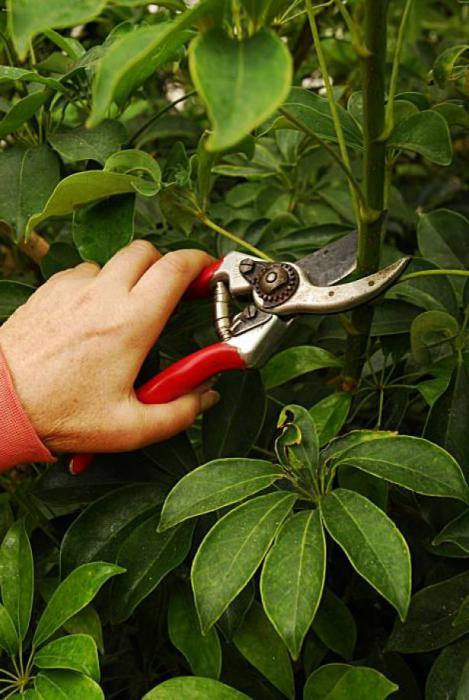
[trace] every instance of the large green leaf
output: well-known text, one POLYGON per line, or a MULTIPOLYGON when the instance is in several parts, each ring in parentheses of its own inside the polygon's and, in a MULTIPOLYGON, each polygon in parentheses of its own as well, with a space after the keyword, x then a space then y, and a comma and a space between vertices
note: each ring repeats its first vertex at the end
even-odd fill
POLYGON ((37 668, 46 669, 65 669, 79 672, 99 682, 100 674, 97 647, 92 637, 84 634, 74 634, 53 640, 39 650, 34 657, 34 664, 37 668))
POLYGON ((135 194, 126 194, 101 201, 83 210, 75 212, 73 227, 73 239, 82 259, 94 261, 101 265, 105 264, 117 251, 132 241, 134 233, 134 216, 135 194))
POLYGON ((0 119, 0 140, 17 130, 35 114, 44 104, 47 101, 49 94, 48 90, 34 92, 15 102, 2 119, 0 119))
POLYGON ((116 151, 125 143, 127 136, 125 127, 119 121, 107 119, 93 129, 81 127, 62 132, 54 132, 49 135, 48 140, 51 145, 57 152, 65 163, 73 163, 88 160, 95 161, 103 165, 108 157, 116 151))
POLYGON ((67 573, 83 563, 100 560, 108 560, 113 561, 121 544, 134 527, 161 504, 165 495, 165 490, 161 485, 153 483, 145 484, 133 484, 117 489, 95 501, 76 518, 63 537, 61 547, 61 571, 67 573))
POLYGON ((51 670, 39 673, 35 680, 34 687, 38 700, 85 700, 104 700, 104 696, 103 692, 97 683, 90 678, 82 674, 71 671, 59 670, 51 670))
POLYGON ((185 657, 194 675, 217 679, 220 677, 222 659, 220 642, 217 631, 214 627, 206 634, 202 635, 191 592, 188 588, 179 587, 174 590, 170 599, 168 613, 168 629, 171 642, 185 657))
POLYGON ((383 675, 374 669, 366 667, 350 666, 343 664, 328 664, 314 671, 307 680, 304 690, 303 700, 310 700, 362 700, 383 700, 393 693, 398 690, 398 686, 391 682, 383 675))
POLYGON ((249 581, 264 557, 280 526, 292 508, 296 498, 292 493, 277 492, 252 499, 232 510, 217 522, 208 533, 201 544, 193 561, 191 576, 197 609, 203 631, 207 631, 218 619, 230 603, 249 581))
POLYGON ((18 652, 19 644, 19 637, 14 623, 7 609, 4 605, 0 604, 0 649, 5 651, 9 656, 13 656, 18 652))
POLYGON ((324 583, 326 567, 326 548, 324 535, 319 510, 299 512, 288 519, 281 528, 275 543, 267 555, 263 567, 260 586, 263 606, 270 620, 290 651, 294 659, 298 658, 304 638, 311 624, 321 599, 324 583))
POLYGON ((269 117, 285 98, 290 87, 292 75, 292 60, 287 48, 274 31, 262 29, 250 37, 230 38, 222 29, 214 28, 196 37, 190 45, 189 62, 192 79, 208 110, 213 130, 206 144, 207 150, 218 151, 224 150, 237 143, 269 117))
MULTIPOLYGON (((469 221, 464 216, 457 212, 443 209, 439 209, 422 215, 418 222, 417 232, 419 248, 423 256, 441 268, 459 269, 463 270, 469 267, 469 221)), ((451 278, 452 283, 455 284, 455 278, 451 278)))
POLYGON ((70 27, 88 22, 98 16, 107 4, 107 0, 76 0, 72 3, 64 3, 59 0, 22 0, 18 2, 14 0, 7 0, 9 30, 17 52, 21 61, 25 60, 32 41, 36 35, 49 29, 70 27))
POLYGON ((467 696, 469 689, 469 685, 465 683, 465 687, 460 688, 460 684, 464 682, 462 677, 464 669, 469 659, 469 637, 466 637, 444 648, 433 664, 427 677, 425 692, 425 696, 426 700, 464 700, 465 695, 467 696))
POLYGON ((460 624, 454 624, 462 603, 469 594, 469 574, 467 572, 428 587, 417 592, 412 598, 408 616, 405 623, 397 621, 388 642, 388 647, 392 650, 408 653, 416 653, 430 651, 441 648, 461 637, 469 631, 469 625, 467 621, 460 624))
POLYGON ((233 638, 233 642, 242 655, 276 687, 288 698, 293 699, 295 695, 293 672, 287 649, 266 616, 262 608, 258 603, 253 603, 242 625, 233 638))
POLYGON ((121 567, 103 562, 92 562, 78 567, 58 586, 49 601, 37 624, 32 644, 36 648, 42 644, 68 620, 90 603, 104 583, 111 577, 124 572, 121 567))
POLYGON ((159 685, 144 696, 141 700, 251 700, 248 696, 213 679, 188 676, 190 677, 183 677, 173 678, 159 685))
POLYGON ((24 639, 28 630, 32 608, 34 588, 34 567, 32 551, 28 536, 26 532, 24 520, 18 520, 9 529, 0 547, 0 585, 3 603, 11 617, 20 639, 24 639))
POLYGON ((454 458, 446 451, 425 439, 407 436, 396 436, 386 440, 377 440, 360 444, 350 449, 338 459, 337 464, 352 466, 386 480, 427 496, 437 496, 454 498, 469 502, 469 490, 462 472, 454 458))
POLYGON ((393 431, 359 430, 353 430, 346 434, 337 438, 327 445, 322 452, 323 458, 328 459, 334 458, 335 459, 345 459, 345 453, 358 445, 372 441, 379 440, 386 440, 397 437, 397 433, 393 431))
POLYGON ((409 550, 403 537, 392 521, 382 511, 366 498, 354 492, 343 489, 337 489, 324 498, 321 504, 321 512, 328 532, 344 551, 356 571, 396 608, 401 619, 405 618, 410 601, 411 587, 411 564, 409 550))
POLYGON ((449 384, 447 388, 436 401, 431 408, 425 428, 425 436, 439 444, 451 453, 460 464, 465 473, 469 478, 469 442, 466 431, 469 424, 469 374, 463 362, 459 360, 456 365, 449 384))
POLYGON ((445 118, 433 110, 426 110, 412 115, 397 124, 387 142, 389 147, 415 152, 420 154, 429 160, 440 165, 448 165, 452 162, 453 153, 449 128, 445 118))
POLYGON ((203 439, 204 455, 207 460, 223 457, 242 457, 248 454, 256 440, 263 424, 266 406, 265 392, 260 375, 256 369, 252 371, 232 372, 227 373, 221 377, 217 384, 217 388, 221 395, 221 400, 213 409, 203 415, 203 439), (245 409, 249 405, 249 412, 245 409))
POLYGON ((455 544, 469 554, 469 510, 466 510, 453 520, 447 524, 434 540, 434 544, 437 545, 447 542, 455 544))
POLYGON ((105 118, 113 102, 123 105, 130 95, 161 65, 169 61, 190 35, 188 30, 206 14, 215 11, 218 0, 202 0, 195 8, 179 15, 175 20, 137 28, 122 35, 108 48, 98 67, 93 86, 93 101, 88 126, 96 126, 105 118))
POLYGON ((352 659, 357 637, 357 631, 354 619, 348 608, 343 601, 328 589, 326 588, 323 593, 319 607, 313 622, 313 630, 326 647, 347 660, 352 659))
POLYGON ((0 177, 2 184, 0 191, 0 220, 5 221, 13 230, 19 239, 25 232, 27 221, 35 213, 42 210, 54 188, 59 181, 59 160, 54 152, 47 146, 28 147, 16 145, 2 151, 0 162, 0 177))
POLYGON ((341 361, 329 352, 321 348, 312 346, 298 346, 283 350, 270 359, 262 371, 262 376, 267 389, 274 388, 292 379, 312 371, 329 367, 341 367, 341 361))
POLYGON ((16 309, 25 303, 34 292, 35 288, 29 285, 23 283, 7 280, 0 280, 0 321, 6 320, 16 309))
POLYGON ((160 515, 157 513, 135 527, 123 543, 117 555, 117 563, 126 569, 126 573, 113 581, 111 589, 112 619, 116 622, 121 622, 129 617, 140 602, 146 598, 159 584, 164 577, 184 560, 190 549, 192 538, 192 524, 186 523, 163 533, 156 533, 160 515))
MULTIPOLYGON (((293 126, 297 128, 305 127, 306 132, 314 132, 321 140, 337 142, 337 137, 331 110, 327 99, 305 89, 293 87, 282 106, 284 117, 276 122, 277 127, 293 126), (292 121, 287 118, 291 115, 292 121)), ((363 142, 360 130, 352 116, 340 105, 336 105, 339 117, 347 144, 349 146, 356 149, 362 148, 363 142)))
POLYGON ((336 436, 346 421, 350 408, 352 398, 351 395, 343 392, 338 392, 323 399, 314 405, 309 412, 315 423, 319 441, 319 445, 323 446, 336 436))
POLYGON ((263 460, 230 458, 215 460, 199 467, 182 478, 174 487, 165 500, 158 529, 161 532, 187 519, 230 505, 266 488, 283 476, 277 467, 267 461, 263 460))

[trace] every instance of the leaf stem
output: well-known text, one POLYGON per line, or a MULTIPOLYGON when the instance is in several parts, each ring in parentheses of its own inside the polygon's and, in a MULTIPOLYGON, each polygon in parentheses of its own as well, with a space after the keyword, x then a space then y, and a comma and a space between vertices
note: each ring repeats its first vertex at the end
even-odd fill
POLYGON ((406 2, 402 16, 398 32, 397 41, 394 54, 392 70, 388 94, 388 99, 386 107, 385 130, 382 136, 383 139, 387 138, 391 133, 394 127, 394 105, 397 88, 402 51, 406 27, 408 18, 413 0, 406 0, 406 2))
POLYGON ((469 277, 469 271, 465 270, 439 269, 435 269, 431 270, 423 270, 410 273, 404 275, 399 279, 397 283, 404 282, 409 280, 426 276, 456 276, 469 277))
POLYGON ((137 131, 131 138, 128 145, 132 145, 136 143, 141 135, 161 117, 169 111, 178 104, 188 99, 197 93, 194 89, 176 100, 167 105, 154 115, 141 127, 137 131))
POLYGON ((239 246, 248 250, 254 255, 268 261, 272 261, 272 258, 262 251, 248 242, 240 238, 233 233, 223 228, 214 222, 203 212, 196 212, 195 215, 204 225, 223 236, 233 241, 239 246))

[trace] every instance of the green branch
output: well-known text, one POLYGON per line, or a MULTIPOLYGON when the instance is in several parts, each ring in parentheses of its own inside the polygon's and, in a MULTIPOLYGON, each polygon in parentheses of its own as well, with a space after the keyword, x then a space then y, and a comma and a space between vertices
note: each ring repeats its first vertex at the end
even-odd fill
POLYGON ((254 255, 268 261, 272 261, 272 258, 262 251, 228 230, 223 228, 214 222, 202 212, 196 212, 195 215, 203 224, 214 231, 236 243, 238 247, 242 247, 249 251, 254 255))
POLYGON ((442 269, 434 269, 430 270, 423 270, 410 273, 402 276, 398 281, 398 283, 407 281, 409 280, 427 276, 454 276, 469 277, 469 271, 464 270, 442 269))
POLYGON ((397 88, 402 51, 406 27, 408 18, 413 0, 406 0, 404 11, 400 23, 394 56, 386 109, 385 128, 382 138, 385 139, 390 135, 394 127, 394 105, 397 88))

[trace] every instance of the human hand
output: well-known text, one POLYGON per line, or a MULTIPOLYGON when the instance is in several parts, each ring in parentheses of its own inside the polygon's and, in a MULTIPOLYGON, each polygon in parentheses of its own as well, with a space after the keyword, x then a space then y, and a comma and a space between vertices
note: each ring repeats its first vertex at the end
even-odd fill
POLYGON ((167 404, 145 405, 137 400, 133 386, 143 361, 157 339, 188 285, 211 260, 205 253, 195 250, 181 250, 161 256, 149 242, 137 240, 117 253, 102 269, 92 263, 83 263, 74 268, 54 275, 32 295, 26 304, 18 309, 0 329, 0 346, 6 358, 17 394, 38 435, 51 451, 82 452, 115 452, 136 449, 150 443, 163 440, 189 427, 199 413, 208 409, 218 401, 218 394, 206 386, 167 404))

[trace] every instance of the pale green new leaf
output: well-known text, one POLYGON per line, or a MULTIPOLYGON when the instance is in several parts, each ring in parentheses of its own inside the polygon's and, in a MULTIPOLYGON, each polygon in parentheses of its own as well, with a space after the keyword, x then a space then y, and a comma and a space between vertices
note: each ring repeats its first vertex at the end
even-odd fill
POLYGON ((134 182, 135 189, 141 194, 145 196, 153 196, 161 189, 161 170, 156 160, 149 154, 143 151, 136 149, 127 149, 118 151, 110 156, 106 161, 104 167, 105 171, 116 172, 129 175, 138 175, 134 182))
POLYGON ((319 443, 315 423, 306 408, 291 404, 284 407, 278 419, 277 426, 282 431, 275 441, 275 450, 280 463, 286 468, 306 480, 315 478, 319 460, 319 443))
POLYGON ((216 622, 231 602, 249 581, 263 559, 280 526, 292 508, 296 499, 294 494, 283 492, 275 492, 249 500, 229 512, 214 525, 202 542, 193 561, 191 575, 196 605, 202 629, 205 633, 216 622))
POLYGON ((161 532, 187 519, 230 505, 266 488, 283 476, 277 467, 266 460, 227 458, 214 460, 192 471, 181 479, 173 488, 167 497, 163 506, 160 523, 158 529, 161 532))
POLYGON ((33 646, 37 648, 42 644, 68 620, 90 602, 108 579, 125 571, 122 567, 103 562, 92 562, 81 566, 74 570, 55 590, 38 622, 33 639, 33 646))
POLYGON ((3 603, 12 619, 20 639, 24 639, 28 630, 32 608, 34 589, 34 565, 31 547, 23 519, 15 522, 8 531, 0 547, 0 585, 3 603))
POLYGON ((398 686, 391 682, 383 675, 374 669, 360 666, 350 666, 343 664, 329 664, 321 667, 312 673, 307 680, 304 690, 303 700, 356 700, 383 700, 393 693, 398 690, 398 686))
POLYGON ((453 155, 451 140, 448 124, 442 115, 433 110, 426 110, 412 115, 397 124, 387 142, 388 147, 406 150, 418 153, 434 163, 447 166, 451 163, 453 155))
POLYGON ((96 682, 83 674, 64 670, 50 670, 39 673, 35 680, 35 690, 38 700, 104 700, 104 693, 96 682))
POLYGON ((356 571, 396 608, 401 619, 405 619, 410 600, 411 588, 411 563, 409 549, 402 535, 386 514, 366 498, 354 492, 343 489, 337 489, 325 497, 321 503, 321 511, 327 531, 343 550, 356 571))
POLYGON ((337 460, 336 464, 352 466, 378 477, 425 495, 453 498, 469 502, 469 490, 460 467, 451 455, 439 446, 422 438, 407 436, 396 436, 386 440, 377 440, 360 444, 350 449, 337 460))
POLYGON ((202 634, 190 589, 180 586, 173 592, 169 602, 168 617, 168 631, 171 642, 185 657, 194 675, 217 679, 220 675, 222 661, 220 640, 215 626, 206 635, 202 634))
POLYGON ((97 648, 93 639, 89 635, 81 634, 75 634, 56 639, 50 642, 39 650, 34 657, 34 664, 37 668, 46 669, 65 669, 79 672, 99 682, 100 674, 97 648))
POLYGON ((206 143, 207 150, 222 151, 236 144, 269 117, 282 102, 288 93, 292 77, 292 61, 288 49, 275 32, 264 28, 252 35, 241 38, 231 38, 222 29, 214 28, 196 37, 191 44, 189 54, 189 64, 192 78, 196 88, 207 108, 213 130, 206 143))
POLYGON ((13 621, 7 609, 4 605, 0 604, 0 649, 4 650, 10 657, 14 656, 18 651, 19 645, 19 637, 13 621))
POLYGON ((233 637, 233 641, 239 652, 261 673, 288 698, 292 700, 295 696, 293 672, 287 649, 266 616, 262 608, 258 603, 253 603, 242 625, 233 637))
POLYGON ((252 700, 248 696, 243 693, 215 680, 207 678, 187 676, 189 677, 179 677, 170 679, 159 685, 145 695, 141 700, 252 700))
POLYGON ((262 370, 262 375, 266 389, 272 389, 292 379, 312 371, 329 367, 341 367, 341 361, 329 352, 321 348, 313 346, 297 346, 281 351, 271 358, 262 370))
POLYGON ((323 399, 314 405, 309 412, 314 421, 318 435, 319 443, 321 447, 326 444, 335 437, 345 423, 349 412, 352 399, 351 395, 343 392, 338 392, 323 399))
POLYGON ((438 86, 443 89, 447 87, 449 82, 455 80, 455 76, 454 73, 459 59, 462 59, 461 62, 463 69, 467 70, 467 64, 463 59, 463 55, 469 51, 469 44, 459 44, 454 46, 450 46, 443 51, 437 58, 433 67, 433 76, 438 86))
POLYGON ((264 609, 271 622, 289 649, 294 659, 298 658, 304 638, 310 626, 320 602, 324 584, 326 565, 326 545, 319 510, 299 512, 288 519, 280 530, 275 543, 268 553, 263 566, 260 587, 264 609))

